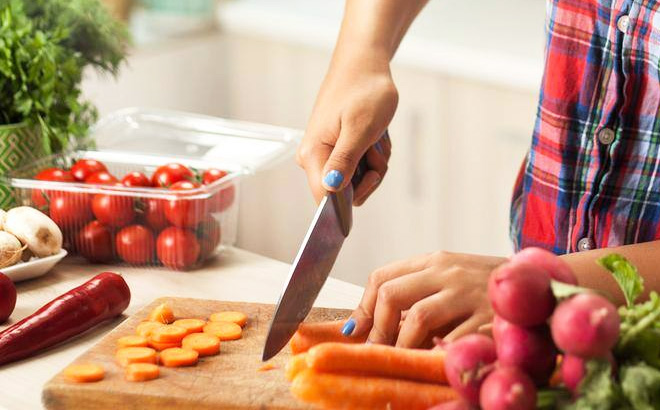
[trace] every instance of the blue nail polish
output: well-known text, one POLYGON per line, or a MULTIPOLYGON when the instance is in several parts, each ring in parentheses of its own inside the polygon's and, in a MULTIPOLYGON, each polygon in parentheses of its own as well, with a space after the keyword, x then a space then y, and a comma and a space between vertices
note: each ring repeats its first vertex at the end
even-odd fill
POLYGON ((380 142, 381 141, 379 141, 374 144, 374 147, 378 153, 383 154, 384 154, 384 151, 382 146, 380 142))
POLYGON ((345 336, 350 336, 353 332, 355 328, 356 323, 354 319, 350 318, 344 325, 342 328, 341 333, 345 336))
POLYGON ((337 188, 340 186, 344 179, 344 177, 341 172, 340 172, 336 170, 331 170, 325 175, 324 179, 324 183, 329 186, 333 188, 337 188))

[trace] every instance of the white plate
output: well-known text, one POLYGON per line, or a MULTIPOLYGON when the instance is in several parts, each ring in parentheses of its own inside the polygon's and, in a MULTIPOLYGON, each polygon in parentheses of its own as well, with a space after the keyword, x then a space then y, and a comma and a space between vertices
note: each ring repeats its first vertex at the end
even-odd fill
POLYGON ((47 273, 51 269, 63 258, 67 255, 66 249, 62 249, 58 254, 42 258, 34 259, 27 262, 20 263, 6 268, 1 268, 0 271, 10 278, 14 282, 25 280, 41 276, 47 273))

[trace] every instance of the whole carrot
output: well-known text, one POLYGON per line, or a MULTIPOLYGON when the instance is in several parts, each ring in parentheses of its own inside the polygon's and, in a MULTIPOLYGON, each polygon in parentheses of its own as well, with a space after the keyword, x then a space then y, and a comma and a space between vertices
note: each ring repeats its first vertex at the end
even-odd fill
POLYGON ((319 372, 331 372, 336 373, 353 372, 380 377, 398 378, 426 382, 448 384, 444 369, 445 352, 440 350, 406 349, 384 345, 370 344, 364 344, 322 343, 311 348, 306 355, 307 366, 319 372))
POLYGON ((296 376, 291 386, 291 391, 293 395, 304 402, 316 404, 326 409, 342 410, 340 409, 363 410, 379 409, 384 410, 424 410, 436 404, 456 399, 458 395, 454 390, 447 386, 396 379, 325 373, 318 373, 311 369, 304 369, 296 376))
POLYGON ((305 352, 315 345, 326 342, 357 343, 365 343, 367 335, 363 335, 359 337, 347 337, 342 334, 341 330, 345 322, 343 319, 337 321, 315 322, 309 322, 301 323, 298 329, 290 341, 291 350, 293 354, 296 354, 305 352))

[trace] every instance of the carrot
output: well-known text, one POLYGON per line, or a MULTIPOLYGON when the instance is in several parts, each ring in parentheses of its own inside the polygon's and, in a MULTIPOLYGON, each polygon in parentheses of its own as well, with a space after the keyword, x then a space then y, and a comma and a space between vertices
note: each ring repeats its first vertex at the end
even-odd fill
POLYGON ((133 363, 126 366, 125 377, 126 381, 132 381, 136 382, 141 381, 146 381, 155 379, 159 377, 159 368, 157 365, 149 363, 133 363))
POLYGON ((204 326, 207 322, 201 319, 189 318, 187 319, 179 319, 173 322, 173 325, 186 329, 187 334, 196 333, 202 332, 204 326))
POLYGON ((136 328, 136 333, 141 336, 148 338, 153 330, 157 327, 162 326, 162 322, 148 321, 144 321, 140 323, 139 323, 136 328))
POLYGON ((248 318, 246 314, 236 311, 223 311, 221 312, 213 313, 210 317, 210 322, 221 322, 219 321, 228 322, 232 322, 237 324, 243 328, 247 323, 248 318))
POLYGON ((153 309, 149 316, 149 321, 156 321, 164 324, 168 324, 174 322, 174 315, 172 309, 166 304, 164 303, 159 305, 153 309))
POLYGON ((558 355, 556 361, 556 366, 554 371, 550 378, 549 382, 549 386, 552 387, 558 387, 562 384, 561 365, 563 361, 563 355, 558 355))
POLYGON ((160 354, 161 363, 167 367, 174 367, 191 366, 196 364, 198 360, 199 355, 196 351, 188 349, 178 348, 172 348, 163 350, 160 354))
POLYGON ((119 364, 124 367, 132 363, 157 363, 157 355, 155 350, 151 348, 145 347, 125 347, 117 350, 116 354, 116 358, 119 364))
POLYGON ((307 352, 306 360, 307 366, 319 372, 340 373, 351 373, 358 372, 362 374, 380 377, 403 379, 425 382, 447 384, 447 380, 444 370, 445 351, 441 350, 408 349, 376 344, 348 344, 332 342, 316 345, 307 352))
POLYGON ((271 363, 265 363, 265 364, 261 366, 258 370, 260 372, 264 372, 276 369, 277 367, 277 366, 271 363))
POLYGON ((220 339, 215 335, 207 333, 192 333, 183 338, 182 345, 183 348, 193 350, 199 353, 200 356, 208 356, 218 354, 220 351, 220 339))
POLYGON ((290 341, 291 350, 293 354, 296 354, 305 352, 315 345, 325 342, 360 343, 365 343, 367 334, 357 337, 347 337, 342 334, 341 330, 346 320, 340 320, 337 321, 301 323, 298 329, 290 341))
POLYGON ((181 342, 159 342, 152 340, 154 339, 149 338, 148 343, 150 347, 158 351, 160 351, 171 348, 180 347, 181 347, 181 342))
POLYGON ((95 382, 103 379, 105 374, 103 367, 97 364, 91 363, 84 363, 82 364, 73 364, 64 369, 63 373, 66 378, 72 381, 80 383, 95 382))
POLYGON ((153 329, 149 337, 155 342, 166 343, 180 343, 182 339, 186 336, 187 332, 185 328, 180 327, 172 325, 160 325, 162 326, 153 329))
POLYGON ((285 376, 288 381, 291 382, 299 372, 307 368, 306 353, 301 353, 291 357, 288 362, 285 368, 285 376))
POLYGON ((436 384, 415 382, 406 380, 325 373, 318 373, 311 369, 304 369, 295 377, 291 386, 291 391, 294 396, 305 402, 317 404, 325 408, 338 409, 356 409, 423 410, 440 403, 456 399, 459 395, 450 387, 436 384))
POLYGON ((238 325, 234 323, 230 322, 209 322, 203 329, 204 333, 212 334, 218 337, 221 341, 234 340, 240 339, 242 336, 242 328, 238 325))
POLYGON ((138 335, 129 335, 119 338, 117 341, 118 348, 129 347, 144 347, 148 346, 148 342, 146 337, 138 335))

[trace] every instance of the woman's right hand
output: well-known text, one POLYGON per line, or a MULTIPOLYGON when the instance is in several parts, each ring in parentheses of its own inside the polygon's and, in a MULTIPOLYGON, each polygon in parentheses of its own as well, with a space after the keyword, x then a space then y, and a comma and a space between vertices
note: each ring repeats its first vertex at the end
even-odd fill
POLYGON ((383 138, 378 146, 374 146, 386 130, 395 112, 398 101, 398 93, 391 77, 388 58, 380 58, 369 53, 358 52, 348 55, 335 55, 319 93, 303 139, 297 153, 297 162, 306 172, 311 190, 318 203, 327 191, 337 191, 349 184, 359 161, 366 154, 368 170, 354 192, 354 205, 361 205, 378 186, 386 174, 391 151, 391 143, 388 137, 383 138))

